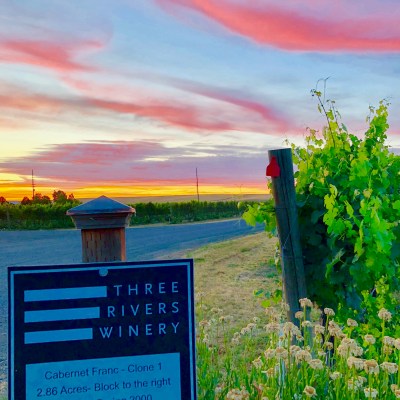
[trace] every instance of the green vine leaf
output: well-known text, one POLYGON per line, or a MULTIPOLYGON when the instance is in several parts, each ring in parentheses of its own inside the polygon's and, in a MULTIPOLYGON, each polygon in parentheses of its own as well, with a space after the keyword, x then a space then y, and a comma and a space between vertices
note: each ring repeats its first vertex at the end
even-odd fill
MULTIPOLYGON (((318 111, 326 117, 326 127, 321 130, 308 128, 304 147, 291 144, 293 159, 296 169, 296 190, 299 222, 308 296, 321 306, 335 308, 343 319, 350 315, 363 319, 366 313, 375 312, 379 304, 400 314, 400 303, 394 295, 400 290, 400 157, 391 152, 386 144, 388 124, 388 101, 382 100, 377 107, 370 107, 367 122, 368 126, 363 137, 351 133, 346 125, 341 122, 341 117, 333 101, 324 101, 321 91, 313 90, 312 94, 317 101, 318 111)), ((251 222, 263 220, 272 229, 271 217, 265 216, 266 210, 253 210, 246 218, 251 222)))

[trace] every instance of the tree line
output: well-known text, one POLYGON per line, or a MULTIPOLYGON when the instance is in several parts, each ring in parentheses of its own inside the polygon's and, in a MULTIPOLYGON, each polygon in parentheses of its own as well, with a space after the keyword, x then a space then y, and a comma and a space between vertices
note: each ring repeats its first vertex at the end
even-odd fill
MULTIPOLYGON (((67 195, 67 193, 61 190, 54 190, 52 196, 52 200, 49 196, 39 193, 35 193, 32 198, 24 196, 20 203, 21 205, 40 204, 50 205, 51 204, 64 204, 81 203, 77 200, 76 200, 73 193, 67 195)), ((10 204, 4 196, 0 196, 0 205, 10 204)))
MULTIPOLYGON (((67 210, 80 204, 79 200, 75 199, 73 194, 68 195, 61 190, 53 191, 53 201, 47 196, 43 196, 38 193, 32 199, 28 199, 17 204, 7 202, 4 196, 0 196, 0 229, 14 230, 25 229, 61 229, 74 227, 72 220, 66 214, 67 210)), ((136 203, 128 204, 136 210, 131 219, 130 226, 139 225, 161 223, 171 224, 240 217, 247 207, 255 202, 221 201, 217 202, 197 201, 175 203, 171 202, 165 203, 136 203)))

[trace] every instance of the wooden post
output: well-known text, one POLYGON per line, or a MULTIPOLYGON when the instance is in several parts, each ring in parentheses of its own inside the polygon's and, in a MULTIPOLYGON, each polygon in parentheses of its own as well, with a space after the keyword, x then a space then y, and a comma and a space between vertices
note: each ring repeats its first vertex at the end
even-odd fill
POLYGON ((67 215, 71 216, 77 228, 81 229, 82 249, 82 259, 83 263, 92 262, 126 261, 126 250, 125 229, 129 224, 130 219, 134 209, 121 203, 115 201, 104 196, 98 198, 89 202, 78 206, 67 211, 67 215))
POLYGON ((106 228, 102 229, 81 229, 82 251, 82 261, 86 263, 87 262, 113 261, 126 261, 126 251, 125 228, 106 228))
POLYGON ((300 309, 299 298, 306 298, 306 284, 299 231, 298 216, 294 183, 293 166, 291 149, 289 148, 268 151, 270 163, 267 169, 267 176, 272 176, 272 190, 275 203, 276 217, 281 251, 282 273, 283 287, 286 300, 290 308, 288 315, 289 322, 298 323, 293 315, 300 309))

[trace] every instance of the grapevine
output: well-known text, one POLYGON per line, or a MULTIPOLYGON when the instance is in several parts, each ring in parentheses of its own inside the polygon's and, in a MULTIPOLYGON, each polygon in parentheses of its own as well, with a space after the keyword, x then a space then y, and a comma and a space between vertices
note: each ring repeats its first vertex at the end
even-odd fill
MULTIPOLYGON (((343 318, 351 316, 362 320, 373 305, 377 306, 382 302, 393 311, 398 304, 396 293, 399 289, 400 243, 400 157, 391 152, 386 142, 388 125, 388 101, 382 100, 377 108, 370 107, 370 114, 367 119, 368 127, 363 137, 352 134, 342 122, 334 101, 323 100, 321 91, 313 90, 312 95, 318 100, 318 111, 326 117, 327 125, 321 132, 308 128, 304 148, 291 144, 293 160, 297 170, 295 174, 298 211, 308 296, 322 306, 335 308, 343 318)), ((272 232, 271 217, 266 217, 262 208, 251 207, 244 218, 250 216, 257 221, 264 220, 268 222, 267 231, 272 232)))

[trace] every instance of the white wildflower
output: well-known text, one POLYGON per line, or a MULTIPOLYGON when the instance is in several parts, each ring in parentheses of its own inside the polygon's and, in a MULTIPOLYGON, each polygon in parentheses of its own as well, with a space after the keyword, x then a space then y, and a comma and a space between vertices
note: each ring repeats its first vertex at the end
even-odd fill
POLYGON ((379 318, 384 321, 390 321, 392 317, 392 315, 387 309, 383 308, 379 310, 378 315, 379 318))
POLYGON ((308 307, 310 307, 310 309, 313 305, 310 299, 306 298, 301 298, 303 299, 299 299, 300 306, 303 308, 308 307))
POLYGON ((378 394, 378 393, 377 389, 371 388, 367 387, 369 388, 364 388, 364 393, 366 398, 376 398, 378 394))

